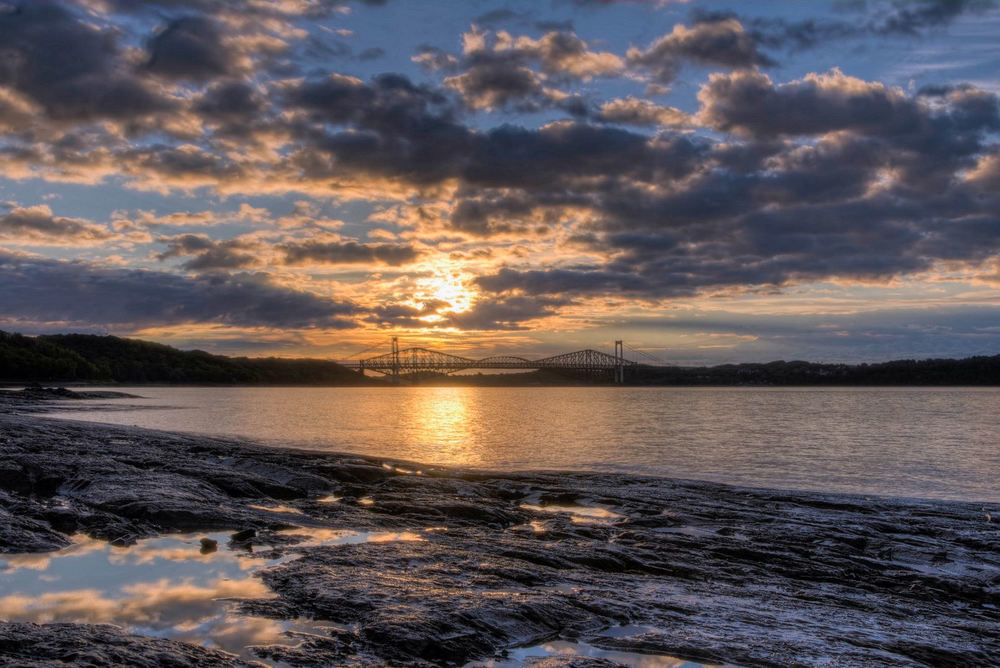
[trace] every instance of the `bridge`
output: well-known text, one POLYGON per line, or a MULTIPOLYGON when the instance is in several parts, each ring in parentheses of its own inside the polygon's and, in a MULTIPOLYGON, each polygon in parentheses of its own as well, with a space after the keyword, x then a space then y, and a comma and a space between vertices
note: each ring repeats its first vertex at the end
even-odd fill
POLYGON ((392 352, 364 359, 343 360, 338 363, 356 369, 363 375, 368 371, 380 373, 398 382, 401 375, 428 372, 447 374, 472 370, 522 370, 526 371, 543 369, 578 372, 593 377, 604 376, 619 384, 624 382, 626 370, 638 367, 638 363, 625 358, 625 346, 622 341, 616 341, 614 355, 591 349, 583 350, 537 359, 505 355, 474 359, 418 347, 413 347, 400 350, 397 337, 392 337, 392 352))

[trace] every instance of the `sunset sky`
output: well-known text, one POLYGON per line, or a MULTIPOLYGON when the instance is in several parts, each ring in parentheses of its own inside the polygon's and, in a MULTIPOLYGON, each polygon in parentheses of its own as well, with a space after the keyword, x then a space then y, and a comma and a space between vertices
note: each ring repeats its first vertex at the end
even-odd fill
POLYGON ((1000 3, 991 0, 758 2, 528 0, 523 2, 400 0, 379 2, 82 0, 78 2, 0 2, 0 329, 31 334, 74 331, 129 336, 227 354, 340 357, 391 339, 465 355, 555 353, 588 347, 610 350, 615 338, 664 360, 684 364, 801 359, 848 362, 1000 353, 1000 3))

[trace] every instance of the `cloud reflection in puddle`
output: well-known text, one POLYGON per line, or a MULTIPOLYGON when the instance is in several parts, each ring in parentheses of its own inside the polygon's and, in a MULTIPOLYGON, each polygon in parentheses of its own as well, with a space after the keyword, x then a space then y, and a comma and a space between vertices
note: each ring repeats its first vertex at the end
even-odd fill
POLYGON ((0 619, 40 623, 61 622, 117 624, 138 633, 197 643, 254 659, 247 646, 266 644, 298 644, 285 635, 289 631, 320 632, 326 627, 308 620, 283 621, 249 617, 235 612, 231 599, 271 598, 275 595, 251 573, 270 563, 229 549, 202 554, 200 539, 206 536, 221 543, 228 541, 229 533, 163 536, 139 541, 127 549, 76 535, 73 546, 50 554, 0 555, 0 619))

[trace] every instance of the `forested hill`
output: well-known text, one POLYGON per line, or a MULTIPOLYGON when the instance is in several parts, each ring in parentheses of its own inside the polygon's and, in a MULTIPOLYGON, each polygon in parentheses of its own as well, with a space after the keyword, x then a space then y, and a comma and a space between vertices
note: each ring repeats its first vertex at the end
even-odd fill
MULTIPOLYGON (((331 361, 311 359, 253 358, 220 356, 201 351, 183 351, 161 344, 117 337, 73 334, 30 337, 0 331, 0 382, 86 382, 277 385, 350 385, 381 382, 375 379, 364 379, 357 373, 331 361)), ((1000 355, 960 359, 900 360, 874 364, 824 364, 799 361, 758 364, 734 364, 709 367, 641 367, 627 373, 626 382, 631 385, 792 386, 837 385, 846 386, 961 385, 1000 386, 1000 355)), ((551 385, 588 383, 587 378, 557 375, 551 370, 542 372, 477 376, 421 377, 420 384, 487 385, 551 385)))
POLYGON ((350 385, 371 382, 361 378, 359 374, 331 361, 311 359, 299 359, 227 357, 200 351, 183 351, 161 344, 109 336, 74 334, 29 337, 0 331, 0 381, 31 382, 103 381, 124 383, 318 385, 350 385))
POLYGON ((901 360, 869 364, 830 364, 801 361, 778 361, 766 363, 729 364, 711 367, 648 367, 637 369, 630 384, 686 386, 694 385, 717 386, 747 385, 762 386, 1000 386, 1000 355, 953 359, 901 360))

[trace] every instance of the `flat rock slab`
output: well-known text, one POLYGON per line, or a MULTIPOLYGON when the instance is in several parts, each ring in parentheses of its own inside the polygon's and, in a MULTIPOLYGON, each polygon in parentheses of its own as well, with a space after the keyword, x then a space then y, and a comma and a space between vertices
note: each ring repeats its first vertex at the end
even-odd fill
MULTIPOLYGON (((265 558, 286 557, 260 574, 276 597, 241 601, 244 614, 332 621, 329 635, 304 637, 299 647, 261 647, 260 658, 296 665, 458 665, 502 656, 505 651, 562 637, 604 649, 748 666, 980 666, 1000 663, 1000 508, 990 505, 758 490, 695 482, 612 474, 463 472, 355 456, 273 449, 225 440, 49 419, 16 413, 19 404, 0 409, 0 553, 57 550, 75 532, 124 542, 169 531, 242 530, 238 544, 265 558), (349 530, 363 537, 349 545, 325 539, 332 530, 349 530)), ((206 650, 85 625, 0 624, 0 663, 20 663, 29 637, 81 664, 93 652, 128 651, 130 665, 145 665, 161 652, 206 650)), ((542 666, 613 666, 605 659, 552 657, 531 660, 542 666)), ((197 665, 242 665, 228 654, 185 655, 197 665)), ((35 665, 62 660, 47 649, 35 665)))
POLYGON ((174 668, 263 668, 263 664, 240 661, 229 654, 185 643, 156 638, 131 635, 114 626, 107 625, 2 623, 0 627, 0 665, 19 666, 25 668, 53 668, 71 665, 104 666, 128 666, 132 668, 161 668, 168 665, 174 668))

